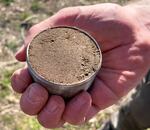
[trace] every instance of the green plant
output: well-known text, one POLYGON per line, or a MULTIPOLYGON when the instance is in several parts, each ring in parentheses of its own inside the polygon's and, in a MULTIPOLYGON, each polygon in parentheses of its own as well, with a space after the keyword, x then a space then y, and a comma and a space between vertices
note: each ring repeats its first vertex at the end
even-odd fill
POLYGON ((28 124, 30 130, 40 130, 41 126, 37 121, 35 118, 26 118, 25 121, 26 124, 28 124))
POLYGON ((6 97, 6 96, 10 94, 10 78, 14 70, 4 70, 6 69, 0 71, 2 76, 0 78, 0 99, 2 99, 6 97))
POLYGON ((0 2, 4 4, 5 6, 9 6, 13 1, 14 3, 14 0, 0 0, 0 2))
POLYGON ((30 7, 33 12, 37 12, 38 11, 42 8, 41 7, 38 1, 34 0, 31 5, 31 7, 30 7))
POLYGON ((10 84, 10 78, 13 72, 14 71, 9 70, 11 71, 7 70, 4 70, 2 73, 2 77, 0 81, 0 85, 4 86, 2 87, 4 88, 8 88, 10 84))
POLYGON ((16 42, 14 41, 10 41, 12 42, 7 42, 5 45, 7 48, 14 52, 15 52, 18 46, 16 42))
POLYGON ((24 12, 20 13, 18 17, 19 17, 19 20, 23 21, 29 17, 30 17, 30 13, 28 12, 24 12))

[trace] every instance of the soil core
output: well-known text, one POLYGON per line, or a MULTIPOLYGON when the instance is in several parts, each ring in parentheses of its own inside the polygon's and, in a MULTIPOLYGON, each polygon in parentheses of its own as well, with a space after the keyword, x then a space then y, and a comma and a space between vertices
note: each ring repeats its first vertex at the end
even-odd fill
POLYGON ((61 27, 57 27, 55 28, 47 29, 40 33, 34 38, 30 44, 28 52, 29 60, 29 62, 33 70, 39 75, 43 78, 50 82, 54 82, 53 83, 65 85, 74 84, 81 82, 87 79, 93 75, 98 68, 100 63, 100 53, 98 48, 92 39, 87 35, 81 31, 78 30, 73 28, 61 27))

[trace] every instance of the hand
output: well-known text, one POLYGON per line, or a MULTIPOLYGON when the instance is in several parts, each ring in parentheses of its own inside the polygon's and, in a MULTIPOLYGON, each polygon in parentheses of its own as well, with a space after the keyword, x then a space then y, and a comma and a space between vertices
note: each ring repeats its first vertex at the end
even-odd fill
POLYGON ((115 103, 131 89, 137 85, 138 83, 146 73, 149 68, 150 64, 149 56, 150 50, 150 45, 148 39, 149 32, 140 21, 138 21, 136 17, 136 13, 132 10, 128 8, 113 4, 100 4, 98 5, 89 6, 73 7, 67 8, 60 11, 57 14, 34 26, 30 29, 25 40, 25 45, 21 49, 16 55, 16 58, 20 61, 25 61, 26 49, 27 44, 33 39, 33 37, 46 28, 61 25, 75 26, 84 30, 91 34, 95 38, 99 44, 101 48, 103 57, 102 67, 97 76, 94 83, 89 92, 82 92, 71 99, 69 102, 65 103, 62 97, 54 95, 49 95, 45 88, 38 84, 33 82, 29 73, 27 67, 18 70, 13 74, 12 79, 12 85, 13 89, 17 92, 22 93, 22 96, 20 100, 20 104, 22 109, 26 114, 33 115, 37 115, 37 119, 44 127, 51 128, 60 127, 66 122, 77 125, 83 123, 93 117, 96 113, 105 108, 115 103))

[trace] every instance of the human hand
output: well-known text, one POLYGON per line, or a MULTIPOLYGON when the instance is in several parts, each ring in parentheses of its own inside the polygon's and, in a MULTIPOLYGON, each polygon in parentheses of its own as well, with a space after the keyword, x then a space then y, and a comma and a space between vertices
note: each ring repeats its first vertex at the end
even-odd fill
POLYGON ((61 10, 57 14, 34 26, 30 29, 25 40, 25 44, 21 49, 16 55, 16 58, 20 61, 25 61, 27 44, 33 39, 33 37, 43 30, 50 27, 62 25, 75 26, 82 29, 86 31, 90 34, 96 39, 99 44, 101 48, 103 57, 102 66, 91 88, 88 92, 82 92, 71 99, 69 102, 65 103, 62 97, 54 95, 49 95, 45 88, 38 84, 33 82, 31 77, 28 71, 27 67, 18 70, 13 74, 12 79, 12 85, 13 89, 17 92, 22 93, 22 96, 20 100, 20 105, 23 111, 27 114, 32 115, 36 115, 39 122, 45 127, 49 128, 53 128, 63 126, 64 122, 68 122, 76 125, 81 124, 93 117, 96 113, 105 108, 115 103, 131 89, 137 85, 138 83, 146 73, 149 68, 150 64, 149 56, 150 54, 150 45, 148 39, 149 31, 136 18, 136 13, 125 7, 113 4, 101 4, 97 5, 89 6, 72 7, 61 10))

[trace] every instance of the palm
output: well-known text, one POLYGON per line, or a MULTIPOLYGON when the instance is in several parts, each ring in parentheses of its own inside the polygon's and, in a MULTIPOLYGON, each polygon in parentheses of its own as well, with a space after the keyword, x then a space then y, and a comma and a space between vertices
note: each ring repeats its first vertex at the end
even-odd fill
POLYGON ((81 15, 76 15, 79 17, 75 18, 74 25, 87 31, 88 32, 98 41, 102 51, 103 58, 102 67, 98 75, 97 74, 98 80, 99 80, 108 87, 119 97, 121 96, 131 88, 135 86, 141 78, 143 76, 141 72, 145 73, 145 68, 147 67, 144 68, 142 63, 144 63, 142 57, 142 47, 140 46, 135 46, 140 42, 137 35, 133 32, 138 28, 140 28, 136 25, 136 21, 135 19, 130 17, 126 17, 126 16, 128 12, 121 12, 122 10, 123 9, 113 4, 108 4, 108 9, 105 4, 104 8, 106 8, 104 13, 98 10, 98 8, 103 7, 103 5, 96 5, 93 10, 89 8, 89 11, 88 9, 82 12, 81 15), (87 14, 86 12, 88 12, 89 16, 85 14, 87 14), (120 14, 117 12, 120 11, 120 14), (118 7, 118 9, 115 8, 118 7))
MULTIPOLYGON (((64 20, 64 24, 72 26, 76 26, 90 33, 99 43, 100 47, 102 51, 103 58, 102 67, 97 76, 95 88, 91 92, 94 96, 93 97, 94 101, 100 108, 104 108, 112 104, 116 100, 124 95, 132 88, 136 86, 147 70, 147 66, 143 67, 144 61, 144 57, 142 57, 142 48, 139 37, 135 34, 135 30, 140 28, 135 19, 126 14, 130 13, 125 11, 120 6, 112 4, 108 4, 104 6, 102 5, 97 5, 90 7, 84 7, 84 9, 71 10, 76 12, 73 18, 73 15, 69 21, 69 22, 64 20), (107 99, 105 100, 106 96, 103 95, 104 99, 100 99, 100 94, 97 88, 98 85, 102 87, 108 91, 108 94, 106 91, 105 94, 107 95, 107 99), (74 20, 72 23, 72 19, 74 20)), ((68 17, 70 16, 68 13, 68 17)))

